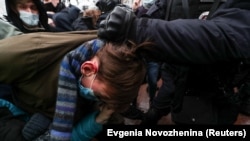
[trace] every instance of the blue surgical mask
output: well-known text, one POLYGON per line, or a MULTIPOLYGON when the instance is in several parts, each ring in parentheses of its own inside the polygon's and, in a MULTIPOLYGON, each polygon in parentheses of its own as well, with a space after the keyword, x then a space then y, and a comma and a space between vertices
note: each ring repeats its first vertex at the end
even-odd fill
POLYGON ((143 3, 142 4, 145 9, 148 9, 154 4, 155 0, 143 0, 143 3))
POLYGON ((91 87, 92 87, 93 82, 96 76, 95 74, 93 81, 92 79, 92 81, 90 85, 90 88, 88 88, 84 87, 81 83, 82 78, 81 76, 78 83, 79 91, 80 94, 83 98, 94 101, 99 101, 99 100, 95 95, 91 87))
POLYGON ((39 22, 39 15, 38 14, 34 14, 29 12, 23 11, 19 11, 20 17, 20 18, 26 25, 31 26, 37 26, 39 22))

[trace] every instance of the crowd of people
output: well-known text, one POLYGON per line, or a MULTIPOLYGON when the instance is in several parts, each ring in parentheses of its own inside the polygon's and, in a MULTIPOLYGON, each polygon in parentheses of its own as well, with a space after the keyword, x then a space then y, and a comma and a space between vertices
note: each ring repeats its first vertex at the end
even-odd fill
POLYGON ((157 125, 159 120, 164 116, 170 114, 174 123, 182 125, 204 124, 215 125, 250 125, 250 69, 249 65, 250 51, 250 22, 249 18, 250 2, 246 0, 219 0, 205 4, 205 8, 201 12, 199 8, 200 1, 191 2, 180 0, 135 0, 132 6, 125 5, 119 0, 98 0, 94 6, 83 7, 71 4, 67 5, 62 0, 5 0, 7 15, 1 16, 0 22, 0 137, 5 141, 43 141, 47 140, 56 141, 84 141, 96 139, 100 141, 99 135, 105 125, 110 124, 124 125, 124 118, 140 120, 140 125, 157 125), (139 109, 137 103, 138 92, 143 84, 149 85, 147 91, 150 105, 148 110, 144 112, 139 109), (161 86, 156 85, 159 80, 163 80, 161 86))

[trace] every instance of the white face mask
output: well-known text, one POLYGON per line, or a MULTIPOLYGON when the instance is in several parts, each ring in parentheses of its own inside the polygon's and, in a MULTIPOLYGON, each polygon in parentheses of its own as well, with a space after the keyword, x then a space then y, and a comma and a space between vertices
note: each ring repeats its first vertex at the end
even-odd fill
POLYGON ((37 14, 33 14, 29 12, 23 11, 19 11, 20 17, 20 18, 26 25, 31 26, 37 26, 39 22, 39 15, 37 14))
POLYGON ((148 9, 154 4, 155 0, 143 0, 143 3, 142 4, 145 9, 148 9))

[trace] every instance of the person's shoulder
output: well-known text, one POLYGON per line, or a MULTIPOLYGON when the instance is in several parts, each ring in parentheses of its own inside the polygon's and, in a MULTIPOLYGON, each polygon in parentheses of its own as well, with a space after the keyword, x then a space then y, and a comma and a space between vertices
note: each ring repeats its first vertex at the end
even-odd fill
POLYGON ((9 22, 6 15, 0 14, 0 20, 5 22, 9 23, 9 22))
POLYGON ((93 46, 91 47, 98 49, 96 48, 100 48, 103 47, 104 43, 104 41, 97 38, 98 39, 94 39, 87 42, 86 43, 87 46, 93 46))
POLYGON ((11 29, 16 29, 18 32, 18 28, 16 27, 11 23, 4 17, 1 17, 0 15, 0 29, 4 29, 5 27, 5 31, 7 29, 13 28, 11 29))

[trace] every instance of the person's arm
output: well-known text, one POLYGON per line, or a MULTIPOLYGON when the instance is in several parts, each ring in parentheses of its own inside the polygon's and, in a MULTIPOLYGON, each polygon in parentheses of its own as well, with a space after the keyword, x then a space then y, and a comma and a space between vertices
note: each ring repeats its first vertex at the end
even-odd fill
POLYGON ((7 107, 10 112, 11 112, 13 116, 20 117, 21 117, 22 120, 26 122, 27 120, 28 122, 29 118, 28 113, 25 112, 21 109, 15 105, 8 101, 3 99, 0 99, 0 107, 7 107))
MULTIPOLYGON (((152 42, 156 43, 155 52, 159 59, 167 62, 188 63, 202 64, 205 63, 212 63, 220 61, 228 61, 248 58, 250 56, 250 52, 246 51, 248 44, 247 40, 249 40, 247 34, 250 32, 249 29, 242 27, 244 26, 249 28, 249 25, 241 25, 240 21, 235 20, 233 21, 223 21, 227 19, 218 18, 218 21, 215 20, 211 21, 202 21, 197 19, 185 20, 176 20, 169 22, 161 20, 155 19, 138 19, 136 26, 136 31, 134 34, 130 34, 132 39, 138 43, 140 43, 147 39, 152 42)), ((247 22, 250 24, 250 21, 247 22)))
POLYGON ((206 64, 221 61, 228 61, 242 59, 250 58, 250 52, 248 49, 250 37, 249 38, 250 26, 250 19, 248 18, 248 11, 239 9, 227 9, 216 14, 219 16, 214 16, 212 20, 206 21, 195 19, 191 19, 168 21, 160 20, 158 19, 136 18, 131 11, 121 7, 116 7, 106 19, 102 22, 98 31, 98 36, 105 40, 113 42, 120 42, 126 40, 131 40, 140 43, 148 39, 156 44, 154 53, 150 53, 156 55, 158 60, 169 62, 183 63, 206 64))
POLYGON ((100 111, 93 112, 87 116, 85 117, 73 128, 71 141, 84 141, 93 139, 96 135, 102 131, 103 125, 103 124, 107 123, 108 119, 110 118, 114 111, 106 106, 104 105, 103 104, 100 111))
MULTIPOLYGON (((69 141, 70 140, 73 123, 74 115, 76 109, 77 93, 77 79, 80 75, 80 69, 76 71, 76 68, 80 68, 80 60, 74 58, 74 56, 79 55, 81 50, 78 47, 78 49, 69 53, 64 57, 62 62, 60 68, 58 83, 58 91, 56 102, 56 107, 52 125, 51 132, 51 140, 54 141, 59 141, 64 139, 69 141)), ((81 56, 85 57, 84 55, 81 56)))

